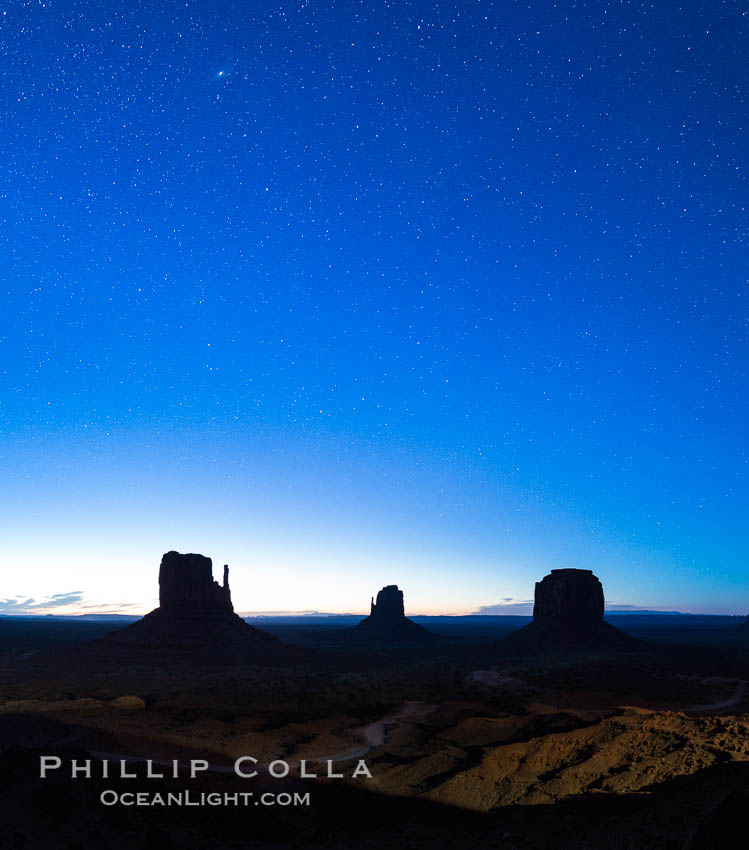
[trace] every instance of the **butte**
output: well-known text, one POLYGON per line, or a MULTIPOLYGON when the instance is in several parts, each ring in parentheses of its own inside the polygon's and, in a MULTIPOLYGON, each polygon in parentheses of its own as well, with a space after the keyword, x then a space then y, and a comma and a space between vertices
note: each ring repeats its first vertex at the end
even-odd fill
POLYGON ((174 550, 163 555, 159 572, 159 606, 138 621, 101 639, 99 643, 115 649, 142 651, 154 656, 177 654, 182 657, 196 657, 206 660, 221 660, 234 659, 241 661, 262 658, 283 646, 280 641, 263 631, 249 625, 234 611, 231 599, 228 566, 224 566, 222 585, 213 579, 211 559, 199 554, 180 554, 174 550))
POLYGON ((604 597, 601 583, 591 570, 573 569, 555 569, 535 585, 533 622, 510 634, 505 640, 519 648, 551 650, 556 649, 605 649, 635 647, 639 642, 604 620, 604 597))
POLYGON ((355 640, 398 643, 403 642, 424 642, 436 640, 437 636, 405 616, 403 591, 396 585, 389 585, 379 590, 376 600, 372 597, 370 615, 347 632, 348 637, 355 640))

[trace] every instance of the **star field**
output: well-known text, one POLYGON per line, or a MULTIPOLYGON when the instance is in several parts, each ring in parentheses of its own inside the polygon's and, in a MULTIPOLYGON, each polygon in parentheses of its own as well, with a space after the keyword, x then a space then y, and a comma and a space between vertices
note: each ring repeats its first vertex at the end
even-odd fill
POLYGON ((33 1, 2 9, 0 216, 4 309, 0 324, 0 467, 8 484, 2 507, 16 556, 29 564, 28 585, 4 588, 10 596, 68 592, 48 564, 45 546, 65 541, 92 606, 139 604, 152 596, 153 565, 167 548, 204 552, 247 576, 240 608, 352 610, 383 584, 398 581, 413 607, 427 611, 473 610, 501 599, 530 599, 533 583, 552 567, 594 568, 613 603, 715 611, 746 611, 746 298, 746 9, 738 2, 335 2, 135 2, 104 4, 33 1), (101 546, 118 549, 132 576, 101 575, 101 546))

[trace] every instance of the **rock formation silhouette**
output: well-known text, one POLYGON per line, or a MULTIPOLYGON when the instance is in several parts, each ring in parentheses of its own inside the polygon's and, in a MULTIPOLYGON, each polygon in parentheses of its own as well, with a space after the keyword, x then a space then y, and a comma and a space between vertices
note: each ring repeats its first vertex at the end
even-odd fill
POLYGON ((351 637, 362 640, 400 642, 405 641, 433 641, 437 636, 409 619, 405 616, 403 592, 397 585, 389 585, 379 590, 376 600, 372 597, 370 614, 348 632, 351 637))
POLYGON ((251 626, 235 613, 231 600, 228 566, 224 566, 222 585, 213 579, 211 559, 199 554, 182 554, 171 550, 163 555, 159 572, 159 606, 140 620, 103 638, 107 645, 165 652, 187 652, 210 658, 229 656, 243 657, 246 652, 252 654, 281 646, 280 641, 264 632, 251 626))
POLYGON ((555 569, 535 585, 533 617, 535 621, 571 620, 576 621, 602 621, 604 613, 604 600, 603 589, 599 579, 590 570, 570 569, 555 569))
POLYGON ((381 589, 378 593, 376 603, 373 596, 371 602, 370 613, 370 617, 383 618, 394 618, 399 619, 405 617, 404 601, 403 592, 395 585, 390 585, 381 589))
POLYGON ((506 640, 520 647, 531 649, 578 648, 590 649, 636 645, 637 641, 604 621, 604 598, 602 585, 597 577, 589 570, 568 568, 554 570, 535 585, 533 622, 509 635, 506 640))
POLYGON ((159 595, 160 609, 165 613, 173 615, 193 615, 200 616, 210 613, 220 614, 233 611, 228 580, 229 570, 228 565, 224 565, 222 586, 212 579, 212 560, 200 554, 181 554, 171 550, 162 557, 159 574, 159 595))

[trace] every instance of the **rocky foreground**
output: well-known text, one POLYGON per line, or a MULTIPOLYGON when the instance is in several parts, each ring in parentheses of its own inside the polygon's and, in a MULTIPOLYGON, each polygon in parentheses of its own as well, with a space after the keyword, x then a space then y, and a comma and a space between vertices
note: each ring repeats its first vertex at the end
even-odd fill
MULTIPOLYGON (((37 811, 23 830, 25 847, 44 847, 58 826, 48 785, 40 785, 33 760, 41 753, 71 752, 87 758, 170 759, 208 758, 212 769, 194 788, 238 790, 230 769, 237 757, 251 754, 264 764, 280 757, 292 766, 285 787, 312 790, 310 810, 264 812, 255 819, 234 811, 196 821, 191 815, 142 810, 135 819, 102 810, 95 796, 102 783, 54 783, 68 810, 96 818, 102 846, 118 848, 148 840, 154 829, 180 847, 457 847, 466 841, 479 848, 673 848, 700 848, 700 836, 731 791, 738 791, 749 774, 749 706, 738 660, 712 676, 710 658, 683 660, 680 670, 646 653, 639 656, 584 656, 523 664, 507 662, 470 670, 465 659, 442 657, 348 672, 254 667, 168 671, 148 668, 67 670, 64 676, 40 663, 21 682, 17 660, 0 672, 0 747, 8 801, 15 801, 6 822, 17 824, 20 811, 37 811), (298 779, 302 760, 310 764, 331 762, 347 776, 343 781, 298 779), (351 778, 351 767, 359 757, 367 760, 373 779, 351 778), (373 823, 363 840, 358 826, 367 817, 373 823), (247 827, 262 822, 262 840, 247 827), (114 823, 129 844, 107 831, 114 823)), ((75 820, 68 820, 71 842, 90 847, 75 820)))

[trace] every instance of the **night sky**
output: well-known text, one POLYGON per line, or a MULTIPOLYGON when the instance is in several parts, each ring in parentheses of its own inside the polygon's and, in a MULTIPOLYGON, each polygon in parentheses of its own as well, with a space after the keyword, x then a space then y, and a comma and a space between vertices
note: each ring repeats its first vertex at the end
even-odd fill
POLYGON ((199 551, 231 566, 234 604, 239 611, 364 611, 380 586, 399 583, 411 613, 521 610, 536 582, 553 567, 593 568, 612 605, 723 613, 749 610, 747 506, 746 44, 749 16, 742 2, 382 2, 237 2, 21 2, 9 0, 1 14, 0 209, 0 452, 3 565, 0 611, 146 611, 154 604, 161 553, 199 551))

